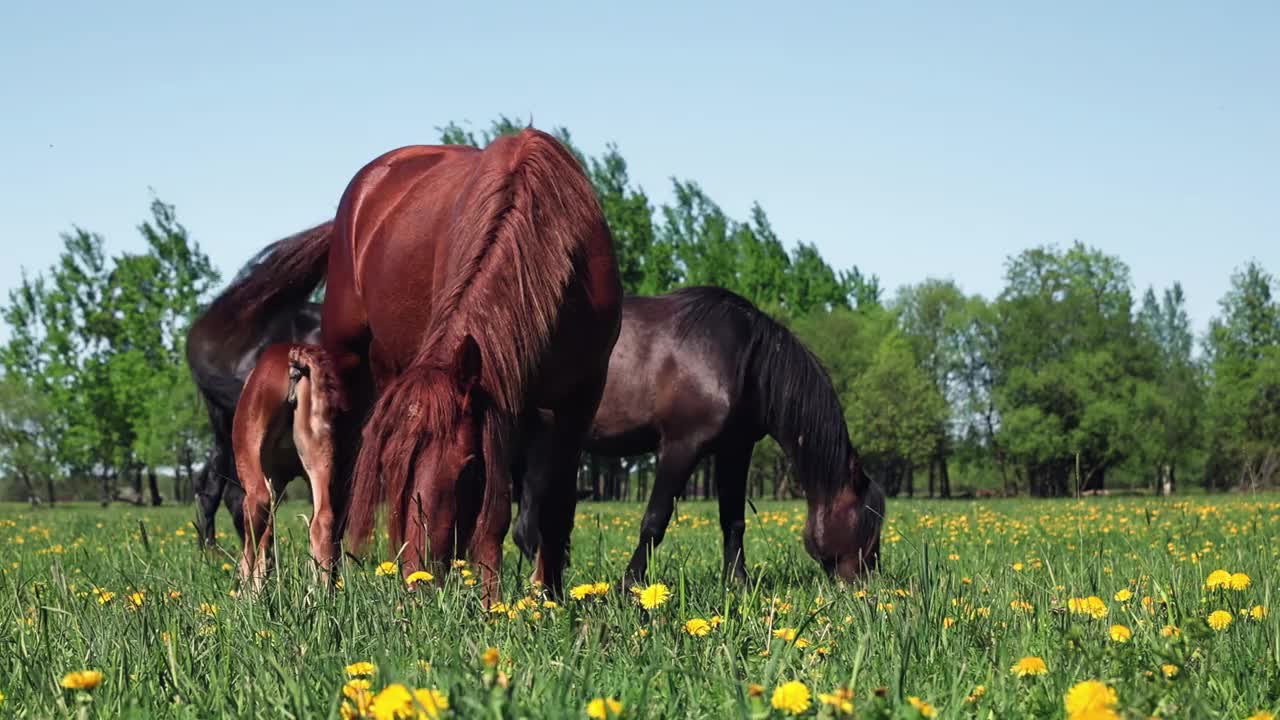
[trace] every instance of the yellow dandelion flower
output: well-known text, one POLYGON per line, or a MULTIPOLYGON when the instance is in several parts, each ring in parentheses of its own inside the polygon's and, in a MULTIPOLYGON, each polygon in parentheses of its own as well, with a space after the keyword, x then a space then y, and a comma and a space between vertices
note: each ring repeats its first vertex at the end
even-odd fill
POLYGON ((1049 672, 1045 662, 1040 656, 1027 656, 1020 659, 1010 668, 1010 672, 1018 677, 1039 676, 1045 675, 1049 672))
POLYGON ((1213 612, 1208 616, 1207 621, 1210 627, 1216 631, 1221 631, 1227 628, 1233 621, 1233 617, 1231 613, 1223 610, 1218 610, 1213 612))
POLYGON ((1029 602, 1022 600, 1013 600, 1010 604, 1011 609, 1027 612, 1031 612, 1034 610, 1034 606, 1029 602))
POLYGON ((102 589, 97 589, 95 592, 97 596, 97 600, 99 604, 104 605, 110 602, 115 597, 115 593, 102 589))
POLYGON ((1269 614, 1269 610, 1264 606, 1259 604, 1252 607, 1250 611, 1250 616, 1255 620, 1260 621, 1266 618, 1269 614))
POLYGON ((359 677, 371 676, 376 674, 377 670, 376 666, 370 662, 364 661, 359 661, 346 666, 345 671, 348 676, 359 677))
POLYGON ((171 590, 168 594, 169 599, 174 601, 179 600, 182 596, 182 592, 175 590, 171 590))
POLYGON ((349 699, 357 701, 371 689, 371 683, 368 679, 362 678, 353 678, 345 683, 342 689, 343 695, 349 699))
POLYGON ((1064 705, 1070 718, 1086 717, 1091 718, 1096 717, 1100 718, 1105 717, 1104 713, 1113 709, 1118 700, 1115 690, 1100 681, 1088 680, 1079 683, 1073 686, 1064 697, 1064 705))
POLYGON ((491 668, 496 667, 500 659, 500 651, 495 647, 488 647, 481 655, 481 659, 485 666, 491 668))
POLYGON ((1176 626, 1172 625, 1164 625, 1161 630, 1161 635, 1164 637, 1177 637, 1181 635, 1180 629, 1176 626))
POLYGON ((594 583, 592 587, 593 591, 593 594, 600 596, 606 595, 610 588, 610 583, 601 581, 594 583))
POLYGON ((1122 589, 1114 594, 1114 599, 1118 602, 1126 602, 1132 599, 1133 593, 1127 589, 1122 589))
POLYGON ((943 618, 942 623, 943 628, 947 629, 953 626, 955 622, 954 618, 948 616, 943 618))
POLYGON ((637 589, 636 594, 639 602, 644 609, 651 610, 658 608, 667 602, 670 597, 670 592, 666 584, 656 583, 648 586, 642 589, 637 589))
POLYGON ((720 615, 715 615, 710 618, 710 624, 712 628, 717 628, 723 623, 723 619, 720 615))
POLYGON ((980 684, 974 687, 974 689, 966 699, 966 703, 976 703, 985 695, 987 690, 985 686, 980 684))
POLYGON ((435 689, 418 689, 411 692, 406 686, 397 683, 386 687, 374 697, 371 707, 372 714, 378 720, 397 720, 408 718, 419 720, 433 720, 449 707, 447 696, 435 689))
POLYGON ((581 584, 573 587, 570 591, 570 596, 576 600, 582 600, 593 595, 594 593, 594 586, 591 584, 581 584))
POLYGON ((455 559, 451 564, 453 568, 458 569, 467 567, 467 561, 463 559, 455 559))
POLYGON ((786 643, 794 642, 797 636, 797 632, 795 628, 783 627, 774 630, 773 637, 784 640, 786 643))
POLYGON ((762 697, 764 693, 764 687, 755 683, 750 683, 747 688, 747 692, 750 697, 762 697))
POLYGON ((104 676, 102 672, 95 670, 82 670, 68 673, 63 677, 60 684, 63 688, 73 690, 92 690, 98 687, 102 683, 104 676))
POLYGON ((711 624, 707 620, 700 618, 694 618, 687 621, 684 626, 685 633, 695 637, 702 637, 707 635, 711 632, 712 628, 711 624))
POLYGON ((132 610, 140 609, 143 605, 145 601, 145 596, 143 592, 135 591, 128 596, 129 605, 132 610))
POLYGON ((434 576, 428 572, 419 570, 412 573, 405 579, 406 584, 411 587, 420 582, 431 582, 434 580, 434 576))
POLYGON ((854 705, 852 701, 854 696, 853 692, 847 688, 839 688, 831 693, 819 693, 817 697, 820 702, 824 705, 834 708, 837 713, 847 715, 852 715, 854 711, 854 705))
POLYGON ((1011 568, 1016 572, 1022 572, 1026 566, 1021 562, 1017 562, 1012 564, 1011 568))
POLYGON ((810 691, 804 683, 799 681, 790 681, 776 687, 771 697, 772 707, 791 715, 799 715, 807 711, 811 704, 811 698, 810 691))
POLYGON ((199 605, 199 611, 200 613, 209 617, 215 617, 219 614, 218 606, 214 604, 204 602, 199 605))
POLYGON ((1231 580, 1231 573, 1222 569, 1212 571, 1206 580, 1206 587, 1211 590, 1229 587, 1231 580))
POLYGON ((585 709, 587 716, 595 720, 605 720, 612 716, 622 715, 623 707, 622 703, 616 699, 611 697, 605 698, 601 697, 597 697, 588 702, 585 709))
POLYGON ((1173 678, 1179 673, 1180 669, 1177 665, 1169 664, 1161 664, 1161 671, 1166 678, 1173 678))
POLYGON ((1275 715, 1269 711, 1265 710, 1260 710, 1249 716, 1245 720, 1276 720, 1275 715))
POLYGON ((1109 635, 1112 641, 1119 643, 1124 643, 1129 641, 1132 637, 1132 633, 1130 629, 1123 625, 1115 624, 1110 627, 1109 635))
POLYGON ((221 566, 221 571, 228 572, 234 569, 234 566, 228 562, 224 562, 221 566))
POLYGON ((395 575, 398 570, 396 563, 389 561, 384 561, 377 566, 375 570, 375 575, 381 577, 395 575))
POLYGON ((931 704, 915 696, 907 696, 907 702, 913 706, 922 717, 931 718, 936 717, 937 712, 935 707, 931 704))
POLYGON ((1248 588, 1251 583, 1251 579, 1247 574, 1238 572, 1231 575, 1229 581, 1229 588, 1236 591, 1242 591, 1248 588))

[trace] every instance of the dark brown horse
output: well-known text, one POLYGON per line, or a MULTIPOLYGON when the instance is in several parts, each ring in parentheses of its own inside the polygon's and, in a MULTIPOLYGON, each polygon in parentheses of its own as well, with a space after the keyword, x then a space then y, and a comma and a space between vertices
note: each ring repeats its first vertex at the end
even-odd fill
POLYGON ((312 489, 313 511, 309 529, 310 551, 321 577, 327 581, 339 556, 339 528, 332 505, 334 444, 332 425, 336 414, 346 408, 342 390, 328 357, 319 346, 300 344, 275 344, 265 349, 246 381, 235 412, 233 434, 236 467, 245 495, 243 514, 248 520, 241 563, 241 580, 260 591, 273 566, 274 506, 278 495, 293 477, 305 474, 312 489))
POLYGON ((336 218, 322 317, 323 345, 337 362, 354 409, 340 423, 339 456, 354 448, 361 410, 377 397, 364 426, 353 474, 346 535, 357 548, 368 538, 380 500, 387 499, 391 540, 406 575, 431 562, 446 561, 465 548, 480 567, 487 603, 497 597, 502 545, 511 517, 510 463, 522 420, 537 411, 549 416, 547 470, 527 490, 537 501, 536 525, 543 541, 537 565, 540 578, 554 594, 560 592, 564 555, 574 516, 576 471, 582 443, 604 387, 609 355, 619 330, 621 294, 611 236, 589 182, 571 154, 551 136, 533 129, 496 140, 483 151, 461 146, 414 146, 389 152, 358 171, 342 197, 336 218))
MULTIPOLYGON (((588 438, 589 452, 618 457, 657 451, 657 476, 641 525, 640 540, 623 578, 626 585, 644 577, 651 549, 661 543, 671 517, 675 499, 700 461, 712 457, 724 545, 725 575, 746 581, 743 535, 747 474, 754 446, 767 433, 786 451, 809 502, 804 538, 807 550, 828 571, 848 580, 877 566, 885 502, 882 489, 865 474, 849 438, 841 404, 822 365, 792 333, 737 294, 716 287, 693 287, 654 297, 627 297, 624 303, 621 333, 610 359, 607 385, 588 438)), ((537 508, 537 499, 523 492, 515 542, 531 556, 540 542, 536 528, 525 520, 526 511, 537 508)), ((529 478, 539 472, 538 462, 530 462, 529 478)))
POLYGON ((245 380, 266 347, 277 342, 319 342, 319 306, 309 302, 309 296, 323 278, 332 223, 324 223, 270 245, 246 265, 226 289, 194 321, 187 335, 186 357, 197 388, 205 401, 214 439, 208 460, 193 481, 197 507, 196 524, 200 540, 206 545, 215 544, 214 517, 223 496, 240 538, 244 538, 242 510, 244 495, 234 467, 231 441, 233 417, 245 380))

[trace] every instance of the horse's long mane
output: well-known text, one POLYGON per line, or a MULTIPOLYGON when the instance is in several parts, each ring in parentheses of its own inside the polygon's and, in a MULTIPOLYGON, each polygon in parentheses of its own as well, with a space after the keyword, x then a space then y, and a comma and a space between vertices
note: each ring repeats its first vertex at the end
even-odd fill
POLYGON ((265 322, 283 311, 291 311, 305 302, 324 278, 333 223, 328 221, 273 243, 259 253, 239 271, 231 283, 212 301, 193 325, 193 332, 198 327, 207 332, 216 333, 224 347, 242 348, 257 340, 265 322))
POLYGON ((433 308, 430 334, 424 343, 417 362, 436 363, 447 358, 459 338, 469 333, 483 350, 483 387, 505 412, 519 412, 531 370, 549 341, 574 264, 584 247, 584 232, 609 233, 593 190, 576 161, 558 141, 543 132, 529 131, 500 139, 488 147, 465 187, 460 202, 465 204, 451 228, 448 281, 433 308))
POLYGON ((397 514, 408 501, 414 457, 424 441, 456 415, 456 408, 441 403, 450 397, 451 357, 466 336, 472 336, 480 350, 480 389, 485 401, 483 456, 485 468, 503 467, 508 461, 505 447, 516 416, 521 412, 530 377, 550 341, 568 283, 589 239, 609 232, 594 193, 578 162, 553 137, 533 129, 497 140, 479 155, 476 166, 461 190, 446 243, 445 277, 434 300, 425 338, 414 360, 381 394, 365 425, 348 518, 348 534, 357 548, 367 538, 379 498, 384 494, 390 504, 393 543, 397 530, 397 514))
POLYGON ((829 376, 819 360, 792 332, 741 296, 719 287, 699 286, 677 290, 666 296, 675 301, 674 321, 678 336, 711 335, 726 327, 743 326, 747 328, 746 344, 738 353, 738 392, 756 396, 756 414, 768 432, 786 451, 806 492, 828 496, 842 487, 852 485, 861 493, 865 486, 860 471, 851 479, 849 464, 851 448, 844 413, 829 376))

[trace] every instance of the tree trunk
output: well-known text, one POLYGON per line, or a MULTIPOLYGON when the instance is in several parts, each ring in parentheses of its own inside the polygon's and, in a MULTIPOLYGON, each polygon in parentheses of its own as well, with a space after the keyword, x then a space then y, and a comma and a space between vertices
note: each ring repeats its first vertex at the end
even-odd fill
POLYGON ((35 491, 33 482, 29 474, 25 470, 18 473, 21 481, 25 488, 27 496, 28 502, 34 507, 39 504, 39 499, 35 491))
POLYGON ((936 472, 937 463, 935 458, 929 462, 927 471, 928 495, 929 498, 933 498, 935 494, 936 472))
POLYGON ((938 458, 939 466, 939 489, 941 498, 951 498, 951 493, 950 482, 949 478, 948 457, 944 454, 938 458))
POLYGON ((907 495, 910 499, 914 497, 914 468, 910 462, 906 462, 904 466, 904 473, 903 482, 904 482, 907 495))
POLYGON ((1171 496, 1174 492, 1175 488, 1174 475, 1174 469, 1170 464, 1165 463, 1160 466, 1158 485, 1158 491, 1161 496, 1171 496))
POLYGON ((159 490, 157 473, 153 467, 149 467, 147 472, 148 476, 148 481, 151 498, 151 504, 153 507, 161 505, 163 500, 159 490))
POLYGON ((112 501, 112 482, 115 471, 104 469, 100 476, 101 497, 100 498, 101 505, 104 507, 108 506, 112 501))

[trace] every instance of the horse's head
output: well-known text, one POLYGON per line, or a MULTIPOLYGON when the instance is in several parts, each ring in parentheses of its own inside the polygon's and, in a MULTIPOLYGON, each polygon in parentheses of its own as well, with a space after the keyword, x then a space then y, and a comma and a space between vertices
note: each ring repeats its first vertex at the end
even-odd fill
POLYGON ((811 496, 804 536, 806 550, 829 573, 849 582, 878 567, 881 529, 885 510, 885 500, 882 488, 876 483, 863 475, 855 456, 851 452, 849 466, 851 477, 862 481, 843 485, 829 494, 811 496))
MULTIPOLYGON (((420 402, 409 406, 407 424, 424 426, 429 430, 413 464, 413 492, 430 510, 426 522, 432 556, 451 550, 457 522, 466 519, 467 513, 459 513, 460 507, 472 505, 479 483, 470 482, 473 474, 482 471, 481 429, 483 421, 479 381, 481 364, 479 347, 469 334, 460 342, 449 365, 433 370, 420 402), (412 417, 416 413, 430 413, 426 418, 412 417)), ((417 522, 418 507, 413 502, 408 509, 410 524, 417 522)))

